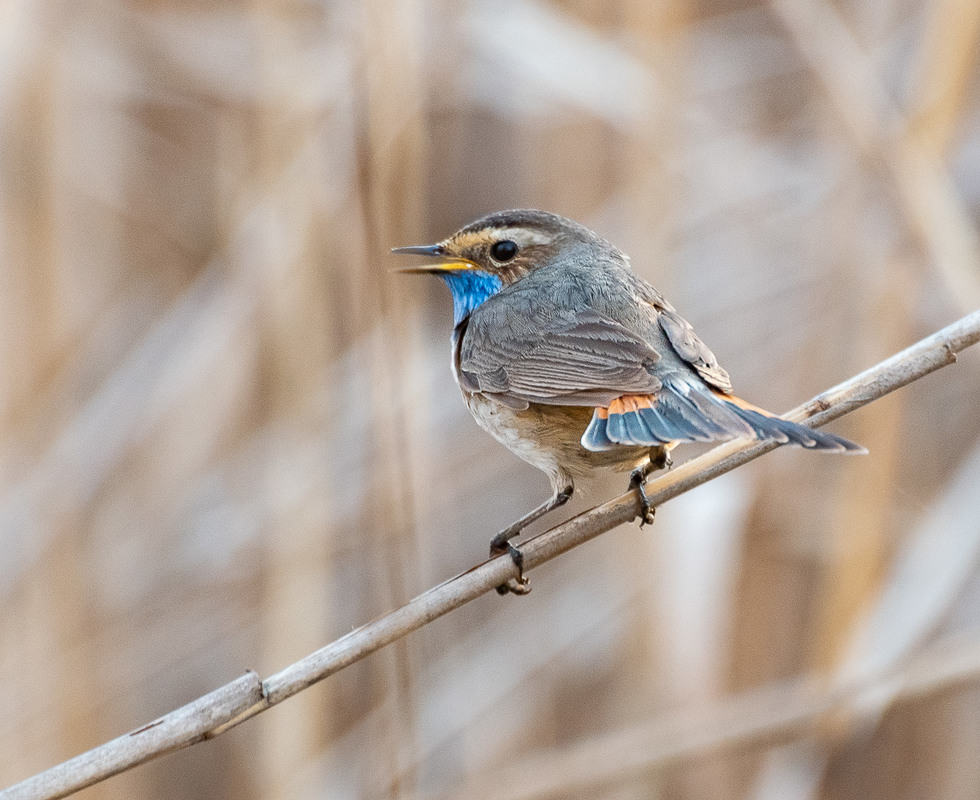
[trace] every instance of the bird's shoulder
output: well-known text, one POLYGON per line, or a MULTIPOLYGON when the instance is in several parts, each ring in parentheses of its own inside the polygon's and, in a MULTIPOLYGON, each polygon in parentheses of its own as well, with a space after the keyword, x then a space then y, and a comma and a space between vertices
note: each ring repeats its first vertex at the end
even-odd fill
POLYGON ((728 371, 721 367, 715 355, 693 329, 692 325, 678 313, 662 294, 651 285, 638 276, 633 275, 634 290, 639 300, 639 304, 645 311, 647 316, 656 321, 656 326, 669 344, 671 352, 675 354, 686 364, 693 368, 704 381, 714 388, 725 393, 730 393, 733 389, 728 371))

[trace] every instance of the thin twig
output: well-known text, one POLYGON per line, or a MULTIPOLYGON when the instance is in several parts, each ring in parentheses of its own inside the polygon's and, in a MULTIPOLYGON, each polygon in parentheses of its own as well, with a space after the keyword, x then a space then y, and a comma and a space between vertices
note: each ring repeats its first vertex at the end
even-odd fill
MULTIPOLYGON (((0 792, 0 800, 46 800, 62 797, 160 755, 212 737, 278 703, 515 577, 515 567, 508 555, 484 563, 420 595, 402 607, 355 630, 259 683, 251 673, 133 732, 109 742, 0 792)), ((818 427, 957 360, 956 353, 980 340, 980 311, 975 311, 944 329, 820 395, 785 416, 818 427)), ((522 544, 527 570, 537 566, 637 516, 640 504, 635 493, 628 492, 522 544)), ((654 505, 659 505, 771 450, 779 444, 740 439, 722 445, 650 482, 646 493, 654 505)))

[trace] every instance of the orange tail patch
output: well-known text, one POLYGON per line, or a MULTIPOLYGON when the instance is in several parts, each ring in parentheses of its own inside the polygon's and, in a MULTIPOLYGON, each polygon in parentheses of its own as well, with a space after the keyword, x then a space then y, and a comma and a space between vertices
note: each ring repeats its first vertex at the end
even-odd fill
POLYGON ((658 423, 659 414, 656 409, 657 397, 650 395, 633 395, 627 394, 613 399, 607 407, 596 407, 593 417, 582 438, 582 445, 587 449, 595 451, 609 450, 621 445, 636 445, 655 446, 665 444, 673 440, 657 434, 664 426, 658 423))

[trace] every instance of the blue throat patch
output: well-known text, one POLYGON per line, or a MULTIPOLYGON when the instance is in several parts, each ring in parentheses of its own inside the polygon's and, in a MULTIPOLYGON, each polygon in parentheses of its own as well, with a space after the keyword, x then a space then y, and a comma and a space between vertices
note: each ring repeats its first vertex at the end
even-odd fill
POLYGON ((454 311, 454 326, 458 326, 471 312, 501 290, 502 282, 500 278, 485 272, 470 270, 447 272, 439 274, 452 292, 454 311))

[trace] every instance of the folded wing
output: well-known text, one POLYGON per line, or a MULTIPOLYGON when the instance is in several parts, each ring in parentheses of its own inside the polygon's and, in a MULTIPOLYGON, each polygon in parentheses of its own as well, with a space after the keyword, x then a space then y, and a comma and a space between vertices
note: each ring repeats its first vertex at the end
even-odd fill
POLYGON ((788 421, 733 396, 730 377, 690 325, 651 287, 642 283, 640 296, 619 304, 606 303, 606 314, 589 306, 557 314, 555 304, 541 302, 540 295, 530 293, 496 297, 482 306, 458 334, 456 357, 457 376, 463 389, 488 394, 511 406, 525 409, 529 403, 595 407, 593 417, 581 440, 586 449, 599 451, 626 445, 657 446, 665 443, 722 441, 742 436, 793 444, 810 449, 840 452, 863 452, 863 448, 844 439, 788 421), (629 309, 623 321, 613 318, 616 307, 629 309))

